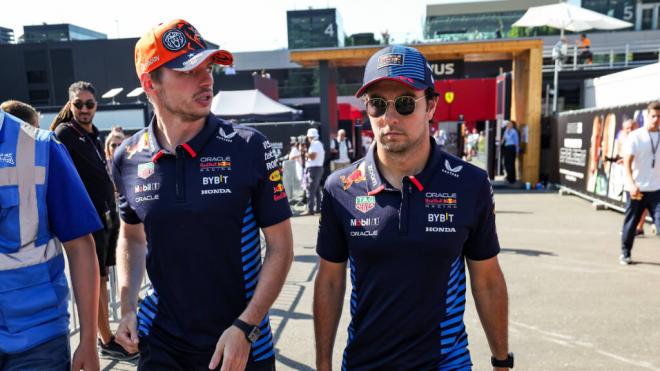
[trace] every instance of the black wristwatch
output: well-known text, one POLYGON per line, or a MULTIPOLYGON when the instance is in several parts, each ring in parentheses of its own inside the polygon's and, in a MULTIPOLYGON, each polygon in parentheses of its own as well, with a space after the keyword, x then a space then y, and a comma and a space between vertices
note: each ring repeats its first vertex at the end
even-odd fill
POLYGON ((260 338, 261 332, 258 326, 251 325, 237 318, 234 320, 233 325, 243 331, 248 342, 252 344, 260 338))
POLYGON ((509 352, 506 359, 502 360, 499 360, 493 356, 491 356, 491 364, 493 367, 508 368, 513 368, 514 366, 514 357, 513 353, 509 352))

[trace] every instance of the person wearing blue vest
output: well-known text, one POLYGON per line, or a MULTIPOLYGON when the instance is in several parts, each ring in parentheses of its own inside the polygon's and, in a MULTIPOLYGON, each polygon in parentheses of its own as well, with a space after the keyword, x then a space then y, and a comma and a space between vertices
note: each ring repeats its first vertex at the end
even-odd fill
POLYGON ((38 129, 0 110, 0 370, 99 370, 99 361, 96 348, 96 321, 98 302, 99 272, 96 262, 94 242, 91 233, 103 227, 67 151, 51 132, 38 129), (69 338, 68 290, 62 244, 67 254, 81 324, 80 343, 71 360, 69 338))

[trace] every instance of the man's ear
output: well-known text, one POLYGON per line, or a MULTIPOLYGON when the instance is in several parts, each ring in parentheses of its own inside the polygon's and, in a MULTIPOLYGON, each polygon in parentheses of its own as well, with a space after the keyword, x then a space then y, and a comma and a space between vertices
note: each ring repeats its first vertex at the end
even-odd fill
POLYGON ((154 82, 151 77, 149 73, 143 73, 140 77, 140 79, 141 85, 145 93, 145 94, 149 95, 153 94, 155 89, 154 82))
POLYGON ((439 97, 436 96, 429 100, 429 99, 426 100, 427 104, 427 114, 430 115, 431 119, 434 115, 434 113, 438 105, 438 103, 439 97))

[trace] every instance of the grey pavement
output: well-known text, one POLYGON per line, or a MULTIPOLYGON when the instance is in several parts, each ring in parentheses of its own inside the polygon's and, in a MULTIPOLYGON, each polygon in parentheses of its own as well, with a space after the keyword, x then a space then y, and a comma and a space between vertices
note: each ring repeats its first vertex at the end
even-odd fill
MULTIPOLYGON (((650 226, 646 227, 647 237, 636 239, 632 257, 635 263, 629 266, 620 266, 618 260, 622 214, 606 210, 596 211, 590 203, 574 196, 563 196, 549 192, 496 191, 497 228, 502 248, 499 258, 508 284, 510 300, 510 348, 516 355, 516 370, 660 370, 660 239, 650 236, 650 226)), ((318 266, 314 248, 318 217, 293 217, 295 259, 282 293, 270 312, 276 344, 278 370, 314 370, 314 347, 312 309, 313 282, 318 266)), ((489 370, 490 353, 469 292, 465 317, 475 370, 489 370)), ((349 318, 346 303, 336 342, 334 364, 339 368, 349 318)), ((134 370, 134 364, 101 361, 105 370, 134 370)))

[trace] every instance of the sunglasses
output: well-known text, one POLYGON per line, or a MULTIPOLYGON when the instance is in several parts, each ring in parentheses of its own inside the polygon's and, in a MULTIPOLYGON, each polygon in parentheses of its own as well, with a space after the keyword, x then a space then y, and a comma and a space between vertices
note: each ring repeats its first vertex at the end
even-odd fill
POLYGON ((426 96, 422 96, 416 99, 411 96, 400 96, 392 100, 388 100, 381 98, 371 98, 366 101, 366 110, 368 115, 375 118, 384 115, 387 110, 389 103, 393 103, 397 113, 404 116, 412 114, 415 110, 417 101, 426 98, 426 96))
POLYGON ((72 105, 76 107, 78 109, 82 109, 84 105, 86 108, 91 110, 92 109, 96 106, 96 102, 93 100, 88 100, 84 102, 79 100, 75 100, 77 101, 72 102, 72 105))
POLYGON ((115 143, 111 143, 109 146, 114 149, 115 148, 119 146, 121 144, 115 143))

